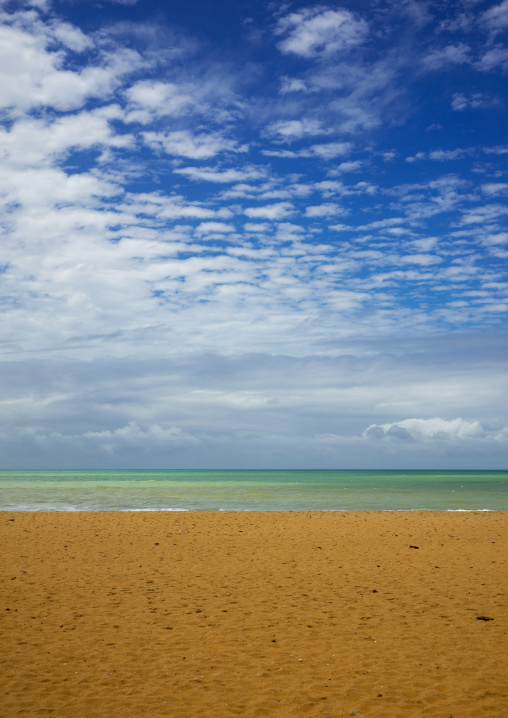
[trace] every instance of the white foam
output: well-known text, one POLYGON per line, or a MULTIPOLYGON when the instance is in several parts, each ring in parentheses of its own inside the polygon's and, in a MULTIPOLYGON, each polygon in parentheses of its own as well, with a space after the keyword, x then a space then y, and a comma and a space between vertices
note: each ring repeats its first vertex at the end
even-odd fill
POLYGON ((131 508, 129 509, 115 509, 115 511, 132 512, 141 512, 145 511, 150 512, 154 512, 158 511, 169 512, 189 511, 192 509, 180 508, 131 508))

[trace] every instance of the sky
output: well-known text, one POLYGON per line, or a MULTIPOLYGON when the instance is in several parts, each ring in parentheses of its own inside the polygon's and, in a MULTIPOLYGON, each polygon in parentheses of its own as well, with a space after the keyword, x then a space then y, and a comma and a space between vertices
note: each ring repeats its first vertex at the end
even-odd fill
POLYGON ((508 465, 508 277, 508 0, 359 0, 339 2, 265 2, 261 0, 26 0, 0 0, 0 233, 0 468, 55 469, 506 469, 508 465))

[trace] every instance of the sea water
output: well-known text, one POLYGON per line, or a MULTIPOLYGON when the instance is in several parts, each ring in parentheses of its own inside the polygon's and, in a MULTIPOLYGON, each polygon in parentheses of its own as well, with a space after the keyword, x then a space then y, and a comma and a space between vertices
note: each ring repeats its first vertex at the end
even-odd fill
POLYGON ((0 510, 27 511, 217 510, 508 510, 508 472, 490 471, 230 471, 0 471, 0 510))

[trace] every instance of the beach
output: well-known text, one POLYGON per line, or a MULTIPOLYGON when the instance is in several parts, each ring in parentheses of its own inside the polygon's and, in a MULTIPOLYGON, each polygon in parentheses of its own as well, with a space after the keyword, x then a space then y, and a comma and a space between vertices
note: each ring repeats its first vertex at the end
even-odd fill
POLYGON ((224 716, 318 716, 325 718, 348 716, 460 718, 471 717, 505 718, 508 714, 507 611, 508 512, 384 511, 304 511, 4 512, 0 514, 2 556, 0 593, 1 716, 111 717, 166 716, 177 718, 224 716))

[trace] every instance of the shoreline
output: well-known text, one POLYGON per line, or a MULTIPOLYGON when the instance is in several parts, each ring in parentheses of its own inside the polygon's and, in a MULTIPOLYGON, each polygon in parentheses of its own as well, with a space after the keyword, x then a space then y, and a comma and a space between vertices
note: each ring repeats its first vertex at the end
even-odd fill
POLYGON ((228 716, 318 716, 322 718, 349 716, 457 718, 473 717, 502 718, 508 715, 506 602, 508 539, 508 512, 483 510, 261 511, 131 510, 123 511, 1 511, 0 539, 4 548, 0 588, 1 690, 4 698, 0 716, 26 715, 136 717, 142 714, 179 718, 228 716))
POLYGON ((306 514, 310 513, 329 514, 337 513, 346 514, 411 514, 415 513, 424 514, 434 514, 447 513, 468 514, 473 513, 477 514, 488 513, 508 514, 508 509, 323 509, 275 509, 211 509, 207 508, 201 509, 164 508, 120 509, 60 509, 0 509, 0 516, 11 513, 15 515, 25 514, 114 514, 145 513, 149 514, 158 513, 164 514, 177 513, 189 513, 250 514, 306 514))

